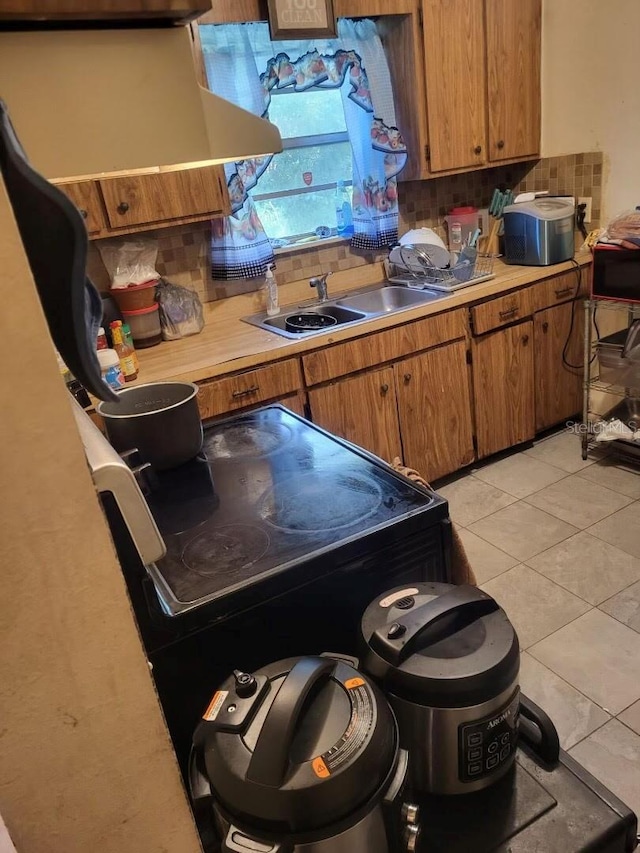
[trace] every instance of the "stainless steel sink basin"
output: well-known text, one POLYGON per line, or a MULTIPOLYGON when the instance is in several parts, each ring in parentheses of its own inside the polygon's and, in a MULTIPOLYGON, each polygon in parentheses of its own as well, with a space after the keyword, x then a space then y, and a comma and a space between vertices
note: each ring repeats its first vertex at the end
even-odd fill
POLYGON ((248 323, 291 339, 298 339, 330 333, 340 327, 347 325, 362 324, 374 318, 394 313, 439 299, 446 298, 448 294, 440 291, 414 290, 402 286, 381 284, 366 288, 348 295, 329 300, 323 303, 314 302, 282 307, 279 315, 270 318, 265 312, 242 319, 248 323), (302 313, 307 314, 326 314, 336 319, 336 324, 320 329, 307 331, 291 331, 286 328, 288 318, 302 313))
POLYGON ((299 306, 295 308, 282 308, 280 314, 274 317, 265 317, 259 324, 265 327, 291 338, 305 337, 311 334, 324 333, 344 324, 360 320, 365 316, 362 312, 330 303, 324 303, 311 306, 299 306), (319 314, 329 316, 335 319, 336 323, 323 329, 306 331, 291 331, 287 329, 287 319, 301 314, 319 314))
POLYGON ((441 294, 434 291, 411 290, 401 286, 384 286, 378 289, 342 298, 337 301, 338 306, 346 306, 370 314, 378 315, 391 313, 404 308, 413 307, 440 298, 441 294))

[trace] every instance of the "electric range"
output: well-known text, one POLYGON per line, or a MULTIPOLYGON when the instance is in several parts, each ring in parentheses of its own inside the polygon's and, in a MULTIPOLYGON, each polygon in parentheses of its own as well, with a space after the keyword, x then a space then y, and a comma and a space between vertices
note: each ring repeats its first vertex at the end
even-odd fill
POLYGON ((214 688, 236 667, 251 671, 279 658, 330 651, 355 654, 360 617, 373 598, 391 587, 427 580, 449 581, 451 532, 447 501, 404 477, 374 455, 332 435, 276 404, 205 427, 202 455, 179 468, 156 474, 145 497, 167 549, 165 557, 145 566, 109 494, 101 495, 176 751, 184 770, 193 729, 214 688))

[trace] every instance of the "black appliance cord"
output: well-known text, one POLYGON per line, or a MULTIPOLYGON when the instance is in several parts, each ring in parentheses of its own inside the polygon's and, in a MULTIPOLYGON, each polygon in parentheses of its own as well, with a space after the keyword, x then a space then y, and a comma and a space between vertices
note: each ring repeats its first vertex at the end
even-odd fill
MULTIPOLYGON (((572 257, 571 262, 573 264, 577 279, 576 291, 572 299, 572 306, 570 326, 566 340, 562 352, 562 360, 564 365, 573 370, 583 370, 584 364, 577 365, 571 364, 567 358, 567 352, 573 331, 575 320, 575 314, 577 302, 577 297, 580 291, 582 279, 582 268, 572 257)), ((597 336, 598 340, 600 336, 596 318, 597 304, 594 309, 593 320, 597 336)), ((596 357, 596 352, 591 356, 589 364, 592 364, 596 357)))

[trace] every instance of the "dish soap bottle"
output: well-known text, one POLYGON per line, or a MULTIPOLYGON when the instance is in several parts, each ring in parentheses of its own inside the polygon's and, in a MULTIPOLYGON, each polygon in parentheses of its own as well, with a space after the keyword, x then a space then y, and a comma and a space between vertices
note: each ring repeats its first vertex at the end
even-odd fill
POLYGON ((265 276, 265 281, 267 313, 268 316, 274 316, 279 314, 280 310, 278 302, 278 292, 277 283, 272 270, 274 264, 268 264, 265 276))
POLYGON ((336 210, 337 232, 338 236, 351 236, 354 232, 351 202, 349 190, 345 185, 344 181, 339 180, 336 185, 336 197, 335 204, 336 210))

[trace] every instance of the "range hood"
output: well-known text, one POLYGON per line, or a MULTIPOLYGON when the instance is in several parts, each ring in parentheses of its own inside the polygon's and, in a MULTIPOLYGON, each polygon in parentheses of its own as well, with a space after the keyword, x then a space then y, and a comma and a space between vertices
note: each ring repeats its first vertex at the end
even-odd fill
POLYGON ((248 158, 283 150, 279 130, 272 124, 216 96, 197 83, 189 28, 182 27, 170 29, 100 30, 0 33, 0 96, 7 104, 13 125, 34 168, 50 180, 76 180, 91 176, 194 167, 248 158))

